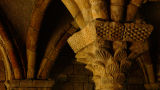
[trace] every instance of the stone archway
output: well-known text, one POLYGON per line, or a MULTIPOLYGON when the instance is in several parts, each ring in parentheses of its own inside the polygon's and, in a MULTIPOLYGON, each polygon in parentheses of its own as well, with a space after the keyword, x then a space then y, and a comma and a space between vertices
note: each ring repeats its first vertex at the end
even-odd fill
POLYGON ((2 90, 6 90, 4 83, 6 79, 6 76, 5 71, 6 73, 5 68, 2 55, 0 55, 0 87, 2 90))

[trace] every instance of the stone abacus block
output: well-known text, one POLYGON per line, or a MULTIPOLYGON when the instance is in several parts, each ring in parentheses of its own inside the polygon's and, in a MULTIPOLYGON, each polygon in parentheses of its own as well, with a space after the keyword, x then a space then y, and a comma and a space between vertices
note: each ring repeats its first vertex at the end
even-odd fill
POLYGON ((108 40, 115 41, 113 40, 128 41, 142 41, 148 38, 153 30, 153 26, 148 24, 141 24, 131 23, 127 23, 121 24, 113 22, 98 22, 96 25, 96 31, 98 36, 104 38, 108 40))

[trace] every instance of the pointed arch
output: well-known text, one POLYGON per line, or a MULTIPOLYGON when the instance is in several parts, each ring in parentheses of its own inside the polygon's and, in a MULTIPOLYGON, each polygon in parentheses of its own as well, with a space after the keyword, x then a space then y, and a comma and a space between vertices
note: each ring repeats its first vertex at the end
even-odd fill
POLYGON ((28 30, 26 42, 27 52, 28 68, 27 74, 27 78, 34 78, 35 74, 35 70, 36 58, 36 50, 38 38, 40 28, 41 22, 42 21, 45 10, 51 0, 36 0, 35 3, 35 7, 33 8, 32 15, 30 23, 28 30))
POLYGON ((15 54, 15 53, 12 42, 11 41, 7 35, 7 34, 1 22, 0 25, 0 50, 2 54, 4 63, 6 70, 6 75, 8 80, 15 79, 22 79, 22 75, 21 66, 20 68, 18 61, 16 60, 18 60, 15 54))
POLYGON ((9 61, 8 56, 7 57, 6 51, 2 44, 2 41, 0 44, 0 50, 2 55, 2 59, 4 64, 5 70, 6 80, 12 80, 13 78, 12 79, 13 71, 11 67, 11 65, 9 61))

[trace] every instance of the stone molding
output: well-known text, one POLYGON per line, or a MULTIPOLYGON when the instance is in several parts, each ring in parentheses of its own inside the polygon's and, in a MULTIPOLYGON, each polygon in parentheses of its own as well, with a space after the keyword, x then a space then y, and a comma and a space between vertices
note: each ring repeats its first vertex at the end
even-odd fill
POLYGON ((10 80, 9 82, 9 80, 5 82, 6 87, 8 88, 6 89, 17 88, 52 88, 54 86, 55 82, 54 80, 10 80))
POLYGON ((76 53, 85 47, 97 40, 98 37, 105 39, 103 40, 116 41, 131 41, 129 42, 138 41, 142 41, 142 42, 148 38, 153 30, 153 26, 148 24, 143 23, 145 24, 130 23, 126 23, 122 24, 113 22, 109 22, 97 21, 97 20, 90 23, 84 28, 80 31, 72 35, 68 40, 68 42, 71 47, 75 53, 76 53))

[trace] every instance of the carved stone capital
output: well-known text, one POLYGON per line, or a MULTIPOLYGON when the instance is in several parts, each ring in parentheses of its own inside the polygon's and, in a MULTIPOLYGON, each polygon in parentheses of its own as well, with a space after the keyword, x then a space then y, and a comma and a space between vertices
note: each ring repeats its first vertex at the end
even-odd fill
POLYGON ((146 24, 139 24, 129 23, 121 24, 112 22, 108 22, 94 21, 86 26, 85 28, 80 31, 76 33, 68 39, 68 42, 76 54, 77 61, 86 64, 86 68, 93 72, 93 82, 94 80, 96 86, 96 90, 121 90, 125 88, 126 75, 132 63, 132 60, 136 59, 137 57, 145 51, 149 49, 145 41, 145 39, 147 39, 151 33, 153 29, 154 28, 150 25, 146 24), (127 42, 131 42, 131 46, 127 46, 127 42), (130 53, 126 52, 130 49, 130 53))
POLYGON ((111 90, 111 89, 115 90, 124 88, 124 84, 126 79, 126 75, 125 75, 131 65, 131 61, 128 60, 126 50, 125 51, 126 43, 124 42, 120 42, 118 41, 113 44, 119 43, 118 47, 115 45, 114 44, 114 48, 115 52, 113 56, 109 50, 111 48, 108 41, 100 39, 99 39, 86 47, 77 53, 76 57, 78 61, 86 64, 86 68, 93 72, 93 81, 94 81, 96 86, 96 90, 111 90))

